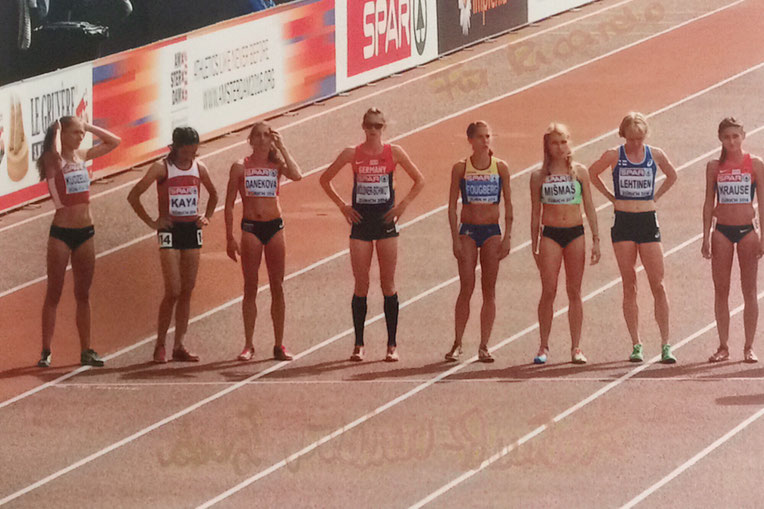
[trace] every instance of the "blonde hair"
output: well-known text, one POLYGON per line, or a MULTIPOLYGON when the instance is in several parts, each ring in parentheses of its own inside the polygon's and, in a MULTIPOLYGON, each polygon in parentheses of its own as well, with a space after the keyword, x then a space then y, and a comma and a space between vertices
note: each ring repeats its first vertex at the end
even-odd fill
MULTIPOLYGON (((720 123, 718 127, 718 136, 721 141, 721 136, 723 131, 728 128, 738 128, 745 133, 742 123, 738 122, 734 117, 725 117, 720 123)), ((720 153, 719 162, 722 163, 726 160, 727 154, 726 150, 722 144, 721 155, 720 153)))
MULTIPOLYGON (((476 134, 476 132, 479 127, 483 127, 489 130, 491 129, 488 123, 482 120, 476 120, 478 121, 471 122, 468 126, 466 132, 468 139, 472 139, 476 134)), ((493 151, 489 148, 489 156, 493 156, 493 151)))
POLYGON ((636 112, 629 112, 622 120, 619 127, 619 136, 625 138, 628 130, 634 130, 640 132, 646 136, 649 130, 646 117, 642 113, 636 112))
MULTIPOLYGON (((541 168, 543 173, 550 174, 550 166, 552 157, 549 148, 549 139, 554 133, 565 137, 566 140, 570 140, 570 134, 568 128, 564 124, 553 122, 547 128, 543 137, 543 152, 544 156, 542 166, 541 168)), ((565 159, 568 174, 572 177, 573 175, 572 150, 565 159)))

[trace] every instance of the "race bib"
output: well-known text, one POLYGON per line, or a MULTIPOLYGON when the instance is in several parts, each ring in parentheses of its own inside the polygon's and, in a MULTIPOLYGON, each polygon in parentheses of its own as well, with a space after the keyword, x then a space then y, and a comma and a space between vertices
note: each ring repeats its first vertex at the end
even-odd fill
POLYGON ((67 194, 75 194, 89 191, 90 181, 89 175, 86 169, 83 165, 63 174, 67 194))
POLYGON ((500 191, 500 176, 497 174, 491 174, 489 175, 468 175, 464 177, 466 194, 467 198, 470 203, 497 203, 500 191))
POLYGON ((572 204, 577 203, 577 198, 576 181, 567 175, 549 175, 545 180, 542 186, 541 193, 542 202, 549 204, 572 204))
POLYGON ((172 248, 173 244, 172 239, 172 232, 158 232, 158 240, 160 248, 172 248))
POLYGON ((738 170, 733 170, 732 173, 720 174, 717 177, 717 184, 718 202, 721 204, 732 204, 751 203, 753 186, 752 177, 751 173, 742 173, 738 170))
POLYGON ((249 197, 276 197, 278 190, 278 183, 279 173, 277 169, 265 168, 246 168, 244 180, 245 184, 245 194, 249 197))
POLYGON ((195 186, 177 186, 170 187, 168 192, 169 196, 169 212, 171 216, 181 217, 194 216, 198 215, 198 188, 195 186))
POLYGON ((199 247, 201 247, 203 243, 202 235, 202 231, 200 227, 196 232, 197 234, 197 243, 199 247))
POLYGON ((648 198, 653 195, 653 172, 648 168, 620 168, 619 173, 618 180, 621 196, 626 199, 633 199, 648 198))
POLYGON ((390 181, 391 175, 387 174, 378 175, 358 174, 356 184, 356 202, 359 204, 383 204, 391 200, 390 185, 390 181))

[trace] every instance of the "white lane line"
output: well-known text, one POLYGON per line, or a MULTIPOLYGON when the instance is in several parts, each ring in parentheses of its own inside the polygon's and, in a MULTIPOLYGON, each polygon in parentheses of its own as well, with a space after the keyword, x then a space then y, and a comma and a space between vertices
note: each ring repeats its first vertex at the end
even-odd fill
MULTIPOLYGON (((559 414, 548 423, 540 426, 511 444, 506 446, 498 452, 484 461, 476 468, 466 472, 413 505, 409 509, 418 509, 428 504, 458 485, 480 472, 533 438, 539 435, 572 414, 651 366, 661 359, 659 355, 653 358, 597 391, 578 403, 559 414)), ((717 322, 713 321, 683 339, 672 347, 676 350, 691 342, 711 330, 715 328, 717 322)), ((739 313, 744 309, 742 304, 730 312, 731 317, 739 313)), ((764 296, 764 292, 760 292, 756 298, 760 300, 764 296)), ((760 412, 764 413, 764 408, 760 412)))
MULTIPOLYGON (((493 47, 489 50, 478 53, 468 58, 444 66, 414 77, 397 84, 386 87, 360 97, 349 100, 339 105, 324 110, 296 121, 280 126, 280 130, 288 129, 339 110, 359 102, 366 101, 373 97, 383 94, 436 74, 443 72, 489 54, 547 33, 618 7, 634 1, 635 0, 624 0, 618 3, 605 7, 587 14, 547 28, 505 44, 493 47)), ((0 233, 25 224, 38 219, 52 215, 55 210, 51 210, 0 228, 0 233)), ((239 141, 200 156, 200 159, 205 159, 245 144, 247 141, 239 141)), ((91 199, 107 195, 135 184, 140 179, 135 179, 109 189, 101 193, 91 195, 91 199)))
MULTIPOLYGON (((89 366, 84 366, 0 403, 0 409, 39 392, 58 383, 65 381, 90 368, 89 366)), ((312 264, 298 271, 286 276, 285 281, 289 280, 347 254, 349 250, 345 249, 312 264)), ((726 84, 764 66, 763 62, 745 71, 736 74, 689 96, 694 98, 726 84)), ((113 359, 142 346, 156 339, 156 334, 104 357, 105 360, 113 359)), ((189 320, 189 325, 215 313, 241 302, 242 297, 238 297, 189 320)), ((405 228, 439 212, 448 209, 446 204, 421 215, 402 225, 401 228, 405 228)), ((577 146, 573 150, 577 150, 592 144, 616 133, 618 130, 612 130, 577 146)), ((685 168, 715 153, 717 149, 712 149, 681 166, 679 169, 685 168)), ((667 111, 685 102, 686 98, 649 114, 648 118, 667 111)), ((539 167, 539 162, 511 176, 511 178, 517 178, 539 167)), ((762 130, 764 126, 760 126, 747 133, 750 136, 762 130)), ((267 284, 258 288, 258 293, 269 288, 267 284)), ((167 333, 171 333, 176 329, 172 327, 167 333)), ((7 294, 0 294, 1 297, 7 294)))
MULTIPOLYGON (((126 444, 211 402, 222 397, 254 380, 261 378, 289 364, 289 362, 280 362, 207 398, 129 436, 35 483, 0 500, 0 505, 19 497, 126 444)), ((369 414, 328 436, 296 454, 303 455, 314 448, 382 412, 451 374, 457 372, 476 360, 476 356, 443 374, 418 387, 369 414)), ((293 359, 297 360, 332 343, 354 331, 350 328, 296 355, 293 359)), ((401 309, 459 280, 457 275, 401 304, 401 309)), ((538 321, 536 324, 525 329, 491 348, 493 351, 538 328, 538 321)), ((621 282, 619 277, 583 298, 584 302, 621 282)), ((665 253, 664 258, 699 239, 702 235, 697 235, 665 253)), ((677 168, 678 172, 710 154, 716 150, 712 150, 677 168)), ((289 458, 271 467, 267 473, 259 477, 263 477, 292 461, 289 458)), ((513 248, 511 252, 516 252, 531 245, 529 240, 513 248)), ((365 323, 370 324, 382 318, 384 314, 379 314, 365 323)), ((86 366, 59 379, 69 379, 74 373, 90 368, 86 366)), ((567 312, 568 306, 554 313, 555 318, 567 312)), ((126 350, 136 348, 141 344, 137 344, 111 355, 115 356, 126 350)), ((28 392, 38 392, 45 386, 54 385, 52 382, 28 392)), ((606 202, 596 209, 600 210, 610 206, 611 202, 606 202)), ((760 126, 752 131, 753 133, 764 128, 760 126)), ((243 488, 237 486, 231 489, 237 491, 243 488)), ((229 302, 240 301, 240 297, 229 302)), ((141 343, 147 343, 151 339, 146 339, 141 343)), ((638 266, 637 273, 644 267, 638 266)), ((204 315, 210 314, 216 310, 211 310, 204 315)), ((253 479, 248 484, 257 480, 253 479)))
MULTIPOLYGON (((663 486, 667 484, 708 455, 716 449, 760 418, 764 415, 764 408, 761 408, 755 413, 743 421, 731 430, 698 453, 658 482, 651 486, 629 502, 622 506, 622 509, 629 509, 641 502, 663 486)), ((760 299, 763 294, 759 294, 760 299)))
MULTIPOLYGON (((469 107, 389 139, 391 143, 427 129, 442 122, 488 104, 516 94, 555 78, 600 59, 602 57, 597 57, 590 60, 505 94, 469 107)), ((764 61, 754 66, 727 78, 646 115, 647 119, 668 111, 764 67, 764 61)), ((610 52, 606 56, 611 55, 679 27, 735 5, 746 0, 739 0, 733 3, 669 29, 610 52)), ((102 257, 133 245, 137 243, 155 236, 155 232, 143 236, 98 254, 96 258, 102 257)), ((42 276, 0 293, 1 298, 27 287, 46 280, 47 276, 42 276)), ((574 148, 574 151, 587 147, 617 133, 618 129, 613 129, 574 148)), ((540 163, 536 163, 512 175, 511 178, 517 178, 530 172, 540 167, 540 163)), ((326 164, 306 172, 303 176, 305 177, 324 170, 329 165, 326 164)), ((216 208, 216 212, 223 210, 224 204, 216 208)), ((286 181, 281 185, 288 185, 293 181, 286 181)), ((66 269, 70 270, 71 266, 66 269)))
MULTIPOLYGON (((135 390, 145 388, 227 386, 233 385, 239 382, 217 381, 200 382, 186 381, 176 382, 151 382, 105 383, 98 382, 86 383, 65 383, 56 385, 54 389, 107 390, 135 390)), ((592 377, 569 376, 555 377, 545 377, 535 376, 535 372, 527 377, 508 377, 485 379, 456 379, 440 380, 438 384, 490 384, 512 382, 575 383, 583 382, 592 383, 609 383, 616 379, 612 376, 592 377)), ((344 379, 332 380, 260 380, 248 382, 248 386, 283 385, 349 385, 402 384, 406 385, 426 383, 429 379, 413 378, 405 379, 387 379, 365 380, 344 379)), ((660 383, 691 382, 705 383, 710 382, 751 382, 764 383, 764 378, 760 377, 716 376, 678 377, 640 377, 631 379, 630 382, 656 382, 660 383)), ((570 362, 547 363, 547 368, 562 367, 570 367, 570 362)), ((533 365, 527 364, 528 371, 540 369, 533 365)), ((619 370, 624 368, 621 366, 608 369, 619 370)))
MULTIPOLYGON (((367 413, 296 452, 256 474, 248 478, 221 494, 198 506, 197 509, 205 509, 218 503, 263 478, 284 467, 316 449, 322 445, 368 421, 374 417, 407 400, 417 394, 449 377, 476 362, 478 358, 476 355, 439 374, 405 393, 367 413)), ((493 352, 538 329, 540 325, 536 322, 488 349, 493 352)), ((593 298, 620 283, 620 276, 585 296, 581 299, 585 302, 593 298)), ((697 235, 664 253, 664 258, 677 252, 700 239, 703 235, 697 235)), ((554 313, 555 318, 568 312, 567 306, 554 313)), ((636 272, 640 272, 644 269, 640 265, 636 272)))
MULTIPOLYGON (((0 403, 0 409, 33 395, 47 388, 69 379, 85 371, 92 369, 91 366, 82 366, 70 372, 0 403)), ((287 275, 284 280, 288 281, 350 253, 347 248, 287 275)), ((188 320, 190 325, 226 309, 242 301, 243 296, 239 296, 188 320)), ((158 337, 154 334, 122 349, 102 357, 105 361, 109 361, 122 355, 154 341, 158 337)), ((400 226, 401 229, 409 227, 441 211, 444 207, 440 207, 419 216, 400 226)), ((269 283, 258 287, 258 294, 268 289, 269 283)), ((174 326, 168 330, 168 334, 174 333, 174 326)))

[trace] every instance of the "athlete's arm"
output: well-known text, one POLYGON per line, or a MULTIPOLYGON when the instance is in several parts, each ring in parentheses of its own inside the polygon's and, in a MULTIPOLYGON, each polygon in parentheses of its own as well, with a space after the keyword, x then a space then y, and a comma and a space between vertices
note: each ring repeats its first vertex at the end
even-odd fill
POLYGON ((656 147, 652 147, 653 156, 659 167, 667 177, 655 194, 654 198, 655 202, 673 186, 677 179, 677 173, 673 165, 663 151, 656 147))
MULTIPOLYGON (((716 174, 719 164, 719 160, 714 160, 707 163, 705 183, 705 198, 702 212, 703 230, 703 238, 701 250, 702 256, 707 259, 711 259, 711 253, 710 240, 714 209, 715 207, 715 188, 716 174)), ((757 180, 757 187, 759 185, 757 180)))
POLYGON ((600 176, 606 169, 614 167, 618 160, 618 149, 610 149, 603 153, 601 157, 589 167, 588 171, 591 182, 597 190, 601 193, 610 201, 615 203, 616 199, 613 193, 609 190, 606 187, 602 181, 600 176))
POLYGON ((497 163, 497 168, 502 181, 502 192, 504 197, 505 213, 505 230, 503 235, 499 257, 500 260, 509 255, 511 248, 511 234, 513 219, 513 209, 511 199, 511 189, 509 169, 507 163, 500 159, 497 163))
MULTIPOLYGON (((764 163, 760 157, 752 156, 753 169, 756 175, 756 187, 759 216, 759 224, 761 224, 761 214, 764 209, 764 163)), ((764 236, 759 231, 760 243, 759 254, 757 255, 761 258, 764 254, 764 236)))
POLYGON ((391 145, 394 162, 400 165, 413 181, 413 185, 406 196, 389 211, 385 214, 384 219, 387 222, 397 221, 402 215, 410 203, 419 194, 423 188, 425 183, 424 177, 417 167, 411 160, 406 152, 399 145, 391 145))
POLYGON ((162 160, 153 164, 142 178, 133 187, 129 193, 127 199, 135 212, 142 221, 152 229, 157 230, 170 226, 170 219, 159 216, 156 221, 151 219, 140 200, 141 195, 146 192, 151 185, 166 176, 165 164, 162 160))
POLYGON ((359 223, 361 220, 361 216, 351 205, 344 202, 332 185, 332 181, 344 166, 351 163, 355 153, 354 148, 348 147, 341 152, 335 160, 322 174, 319 181, 324 191, 337 206, 343 214, 349 223, 359 223))
POLYGON ((213 215, 218 202, 218 195, 215 187, 209 176, 209 172, 205 164, 199 161, 198 165, 201 183, 205 188, 209 195, 206 208, 205 215, 198 218, 196 223, 200 227, 207 226, 213 215))
POLYGON ((544 176, 541 169, 532 172, 530 180, 531 206, 531 227, 530 231, 532 254, 538 264, 539 245, 541 230, 540 220, 542 207, 541 198, 541 190, 544 176))
POLYGON ((583 165, 576 164, 576 169, 577 177, 581 185, 583 206, 592 235, 592 248, 590 264, 594 265, 600 260, 601 254, 600 249, 598 221, 591 194, 589 175, 586 169, 583 165))
POLYGON ((280 172, 292 181, 298 181, 302 179, 301 169, 298 164, 291 155, 285 145, 279 132, 275 130, 271 129, 271 137, 276 148, 283 156, 285 164, 280 168, 280 172))
POLYGON ((237 261, 236 255, 240 253, 240 248, 233 234, 233 224, 234 206, 238 191, 238 184, 241 173, 243 170, 243 166, 240 161, 234 163, 230 169, 225 201, 224 216, 227 244, 227 254, 233 261, 237 261))
POLYGON ((460 184, 465 172, 465 162, 459 162, 453 165, 451 173, 451 180, 449 188, 448 213, 449 224, 451 232, 453 253, 458 261, 461 257, 461 244, 459 239, 457 209, 460 190, 460 184))
POLYGON ((88 149, 85 153, 81 155, 82 159, 86 161, 105 155, 115 149, 121 142, 121 138, 107 130, 98 127, 88 123, 84 123, 84 130, 93 134, 102 142, 88 149))

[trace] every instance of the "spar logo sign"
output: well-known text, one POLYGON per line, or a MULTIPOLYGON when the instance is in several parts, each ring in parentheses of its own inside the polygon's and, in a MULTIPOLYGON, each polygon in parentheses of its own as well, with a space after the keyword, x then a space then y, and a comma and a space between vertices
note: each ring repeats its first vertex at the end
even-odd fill
POLYGON ((423 55, 428 37, 428 16, 435 14, 428 12, 427 0, 348 0, 347 11, 347 49, 348 53, 347 68, 349 77, 395 62, 423 55))

